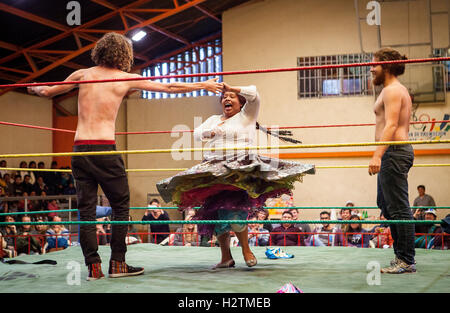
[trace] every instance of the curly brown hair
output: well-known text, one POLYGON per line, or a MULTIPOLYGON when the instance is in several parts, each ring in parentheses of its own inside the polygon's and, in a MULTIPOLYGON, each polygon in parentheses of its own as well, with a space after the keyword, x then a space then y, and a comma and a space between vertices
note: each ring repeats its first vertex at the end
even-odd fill
POLYGON ((94 48, 91 53, 91 57, 93 61, 96 65, 119 69, 120 70, 125 72, 129 72, 133 64, 133 50, 131 42, 128 38, 120 34, 111 32, 104 35, 96 44, 94 48))
MULTIPOLYGON (((375 52, 374 56, 377 61, 386 61, 403 60, 407 60, 407 57, 404 55, 402 55, 397 51, 391 48, 384 48, 375 52)), ((405 64, 403 63, 400 63, 396 64, 383 64, 382 67, 383 69, 387 69, 388 72, 393 75, 398 76, 403 74, 405 70, 405 64)))

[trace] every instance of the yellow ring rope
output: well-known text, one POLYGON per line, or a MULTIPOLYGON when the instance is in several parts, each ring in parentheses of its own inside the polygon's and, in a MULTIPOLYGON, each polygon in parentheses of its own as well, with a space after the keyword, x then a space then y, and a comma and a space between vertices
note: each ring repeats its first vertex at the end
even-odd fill
POLYGON ((40 157, 72 156, 104 155, 127 154, 142 154, 184 152, 216 151, 243 150, 241 151, 254 150, 266 150, 289 149, 325 148, 328 147, 346 147, 369 146, 394 145, 415 144, 446 144, 450 143, 450 140, 427 140, 423 141, 396 141, 374 142, 350 143, 320 144, 306 144, 294 145, 272 146, 261 146, 239 147, 204 148, 157 149, 145 150, 132 150, 110 151, 78 152, 48 153, 18 154, 6 154, 0 155, 0 158, 40 157))
MULTIPOLYGON (((37 171, 46 172, 63 172, 70 173, 73 171, 69 169, 45 169, 23 168, 1 168, 2 170, 17 171, 34 171, 39 172, 37 171)), ((126 169, 126 172, 159 172, 174 171, 178 171, 178 172, 187 170, 189 168, 160 168, 158 169, 126 169)), ((364 168, 368 168, 368 165, 342 165, 340 166, 315 166, 316 169, 351 169, 364 168)), ((450 167, 450 164, 414 164, 413 167, 450 167)))

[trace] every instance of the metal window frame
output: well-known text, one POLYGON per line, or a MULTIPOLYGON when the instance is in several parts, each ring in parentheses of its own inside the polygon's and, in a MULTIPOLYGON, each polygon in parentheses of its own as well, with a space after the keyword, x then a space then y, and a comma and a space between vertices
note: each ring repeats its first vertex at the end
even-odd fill
MULTIPOLYGON (((221 39, 215 39, 204 44, 198 45, 191 49, 182 52, 169 58, 169 60, 165 60, 159 63, 153 64, 152 66, 142 69, 141 74, 145 77, 164 75, 178 75, 196 73, 204 73, 221 72, 223 67, 222 62, 222 43, 221 39), (164 64, 167 64, 167 73, 164 73, 164 64)), ((188 93, 175 95, 175 94, 168 95, 163 93, 142 91, 141 97, 145 99, 154 99, 167 98, 186 97, 209 96, 213 96, 213 93, 201 90, 203 91, 195 91, 188 93)), ((203 77, 185 78, 180 78, 176 81, 183 82, 197 82, 206 80, 212 78, 212 76, 201 76, 203 77)), ((172 82, 176 79, 157 79, 158 82, 172 82)), ((218 81, 222 81, 222 76, 220 76, 218 81)))
MULTIPOLYGON (((298 72, 297 79, 298 99, 339 97, 346 96, 369 96, 373 95, 373 89, 371 85, 371 80, 370 69, 367 67, 348 67, 350 68, 305 70, 298 72), (330 81, 332 85, 334 80, 338 80, 337 92, 333 93, 327 93, 324 89, 324 82, 330 81)), ((315 56, 297 57, 297 66, 314 66, 350 63, 371 62, 373 55, 370 53, 348 53, 350 54, 329 55, 315 56)))

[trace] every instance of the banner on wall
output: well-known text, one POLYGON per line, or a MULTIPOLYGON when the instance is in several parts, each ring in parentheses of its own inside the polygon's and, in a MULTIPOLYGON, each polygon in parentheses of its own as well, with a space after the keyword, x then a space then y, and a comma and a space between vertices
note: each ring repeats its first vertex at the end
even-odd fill
POLYGON ((425 113, 419 116, 417 120, 422 122, 443 121, 449 121, 447 122, 435 123, 413 124, 410 126, 409 137, 410 141, 432 140, 448 139, 450 131, 450 114, 444 114, 443 118, 439 118, 431 117, 429 114, 425 113))
MULTIPOLYGON (((268 207, 293 207, 294 205, 293 196, 292 196, 285 194, 280 197, 276 198, 268 198, 266 201, 265 205, 268 207)), ((269 217, 272 218, 279 218, 285 209, 269 209, 269 217)))

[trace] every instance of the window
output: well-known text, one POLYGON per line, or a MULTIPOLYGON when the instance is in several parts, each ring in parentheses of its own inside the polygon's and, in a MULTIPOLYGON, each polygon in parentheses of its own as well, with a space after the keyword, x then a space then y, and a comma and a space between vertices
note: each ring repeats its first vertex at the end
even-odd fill
MULTIPOLYGON (((435 81, 435 88, 438 92, 443 90, 442 83, 446 84, 446 91, 450 91, 450 61, 442 61, 444 62, 439 62, 445 66, 443 66, 444 70, 444 73, 440 73, 439 68, 434 69, 434 74, 436 78, 435 81), (440 76, 443 74, 443 77, 440 76), (441 79, 444 78, 446 79, 441 79)), ((442 48, 438 49, 434 49, 433 57, 449 57, 450 55, 450 49, 442 48)))
MULTIPOLYGON (((221 39, 216 39, 171 57, 165 62, 155 64, 147 68, 142 71, 142 76, 147 77, 155 76, 193 74, 201 73, 222 72, 222 48, 221 39)), ((215 94, 204 90, 183 94, 171 94, 155 92, 142 91, 142 97, 146 99, 174 98, 179 97, 211 96, 215 94)), ((213 76, 204 76, 200 77, 155 79, 155 81, 166 83, 173 82, 195 82, 204 81, 213 78, 213 76)), ((223 77, 219 77, 220 82, 223 77)))
MULTIPOLYGON (((371 80, 370 67, 366 66, 360 67, 332 68, 325 69, 305 70, 298 72, 298 98, 311 98, 337 96, 368 95, 373 95, 372 84, 371 80)), ((298 57, 297 66, 314 66, 338 64, 359 63, 372 61, 372 54, 347 54, 343 55, 306 57, 298 57)))

